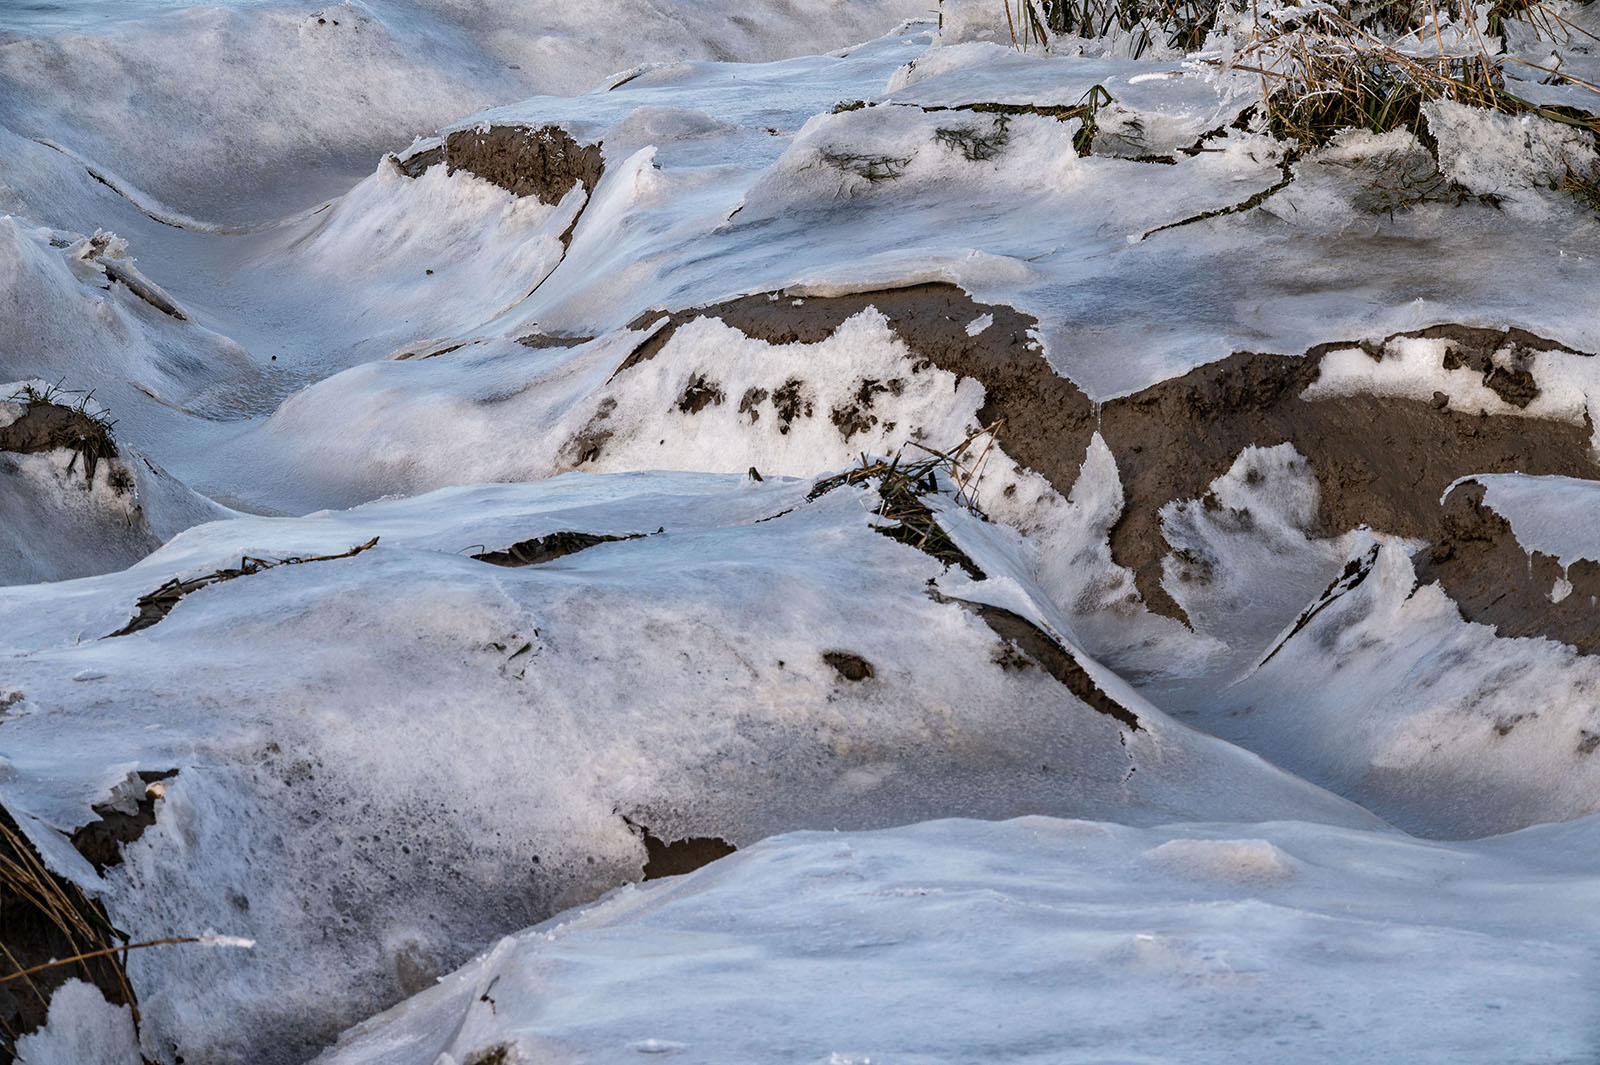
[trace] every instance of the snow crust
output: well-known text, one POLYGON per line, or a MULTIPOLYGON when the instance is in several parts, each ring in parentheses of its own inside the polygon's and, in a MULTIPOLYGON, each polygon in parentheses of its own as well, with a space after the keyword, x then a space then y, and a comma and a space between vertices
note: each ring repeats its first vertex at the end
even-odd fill
MULTIPOLYGON (((1600 665, 1553 638, 1502 639, 1417 575, 1416 544, 1377 529, 1322 529, 1312 461, 1287 444, 1245 447, 1201 495, 1161 507, 1162 586, 1184 617, 1155 615, 1109 546, 1128 501, 1115 454, 1095 432, 1070 488, 1022 466, 1004 431, 962 490, 991 521, 957 505, 948 475, 922 501, 981 577, 890 539, 868 487, 809 497, 816 478, 917 444, 948 448, 987 423, 984 386, 926 361, 874 306, 814 342, 770 343, 689 309, 761 292, 796 311, 812 299, 943 281, 992 306, 954 326, 982 344, 1005 306, 1034 318, 1026 345, 1099 404, 1247 350, 1296 355, 1334 342, 1304 399, 1370 395, 1473 414, 1595 425, 1599 219, 1550 186, 1594 151, 1560 124, 1429 104, 1431 151, 1409 133, 1348 132, 1298 158, 1242 121, 1258 80, 1155 50, 1136 61, 1124 37, 1017 52, 997 0, 946 2, 940 31, 908 0, 783 3, 387 4, 135 2, 0 10, 0 378, 90 389, 115 415, 119 455, 86 482, 71 450, 0 456, 0 801, 54 872, 85 887, 136 939, 216 929, 255 950, 131 953, 142 1054, 159 1061, 303 1062, 352 1028, 323 1062, 538 1060, 1183 1060, 1577 1061, 1591 1051, 1600 665), (557 124, 605 160, 598 184, 544 205, 459 168, 400 169, 455 130, 557 124), (156 822, 101 876, 68 840, 153 771, 177 770, 155 802, 156 822), (675 883, 642 885, 647 831, 661 841, 716 836, 742 851, 675 883), (1443 323, 1525 329, 1547 341, 1503 344, 1488 371, 1450 364, 1450 340, 1400 335, 1443 323), (116 636, 155 589, 262 560, 342 554, 278 567, 194 589, 148 629, 116 636), (563 533, 609 538, 540 565, 501 568, 475 557, 563 533), (987 606, 1038 638, 1032 654, 984 620, 987 606), (1056 116, 1101 88, 1094 129, 1056 116), (871 675, 852 680, 828 655, 859 656, 871 675), (1525 373, 1536 395, 1491 386, 1525 373)), ((1471 473, 1524 546, 1571 563, 1596 556, 1593 486, 1563 478, 1471 473)), ((31 1061, 136 1061, 131 1014, 71 981, 18 1049, 31 1061)), ((1574 102, 1573 83, 1507 65, 1516 92, 1548 105, 1574 102)), ((1600 83, 1600 59, 1577 44, 1562 69, 1600 83)), ((1506 47, 1530 64, 1553 61, 1513 26, 1506 47)), ((1562 11, 1599 33, 1594 5, 1562 11)))
POLYGON ((1485 487, 1484 504, 1508 520, 1517 539, 1530 553, 1536 551, 1555 557, 1564 569, 1583 559, 1596 559, 1600 546, 1595 544, 1593 532, 1600 520, 1600 494, 1593 483, 1574 478, 1481 474, 1470 479, 1485 487))
POLYGON ((528 1058, 621 1063, 655 1051, 679 1060, 916 1061, 1237 1061, 1241 1056, 1299 1060, 1526 1061, 1582 1058, 1591 1044, 1586 976, 1595 961, 1593 819, 1465 846, 1297 823, 1170 825, 1154 828, 1030 817, 996 824, 946 821, 869 833, 796 833, 775 837, 684 879, 625 888, 596 905, 506 939, 428 991, 348 1033, 319 1065, 402 1065, 471 1060, 500 1046, 528 1058))
POLYGON ((321 5, 297 0, 204 5, 142 4, 109 21, 97 4, 52 5, 54 25, 27 6, 0 14, 7 45, 0 53, 0 124, 26 137, 48 137, 127 175, 135 183, 192 214, 237 224, 265 221, 283 208, 333 192, 367 167, 369 158, 476 109, 539 92, 576 95, 645 60, 735 59, 760 61, 829 51, 879 34, 900 19, 927 15, 925 6, 906 0, 847 0, 819 5, 768 4, 736 18, 712 0, 680 0, 666 7, 643 0, 610 0, 578 6, 501 0, 470 5, 340 3, 321 5), (295 170, 302 180, 285 182, 281 175, 295 170))
POLYGON ((1135 820, 1296 816, 1360 827, 1376 824, 1365 812, 1169 719, 1108 670, 1080 658, 1093 681, 1137 716, 1137 731, 1089 707, 1037 665, 1003 664, 1005 644, 966 608, 928 595, 929 579, 959 598, 999 599, 1073 648, 1048 602, 1035 603, 1010 541, 976 520, 959 527, 963 546, 994 580, 976 582, 878 534, 859 490, 841 489, 807 503, 808 481, 688 474, 631 474, 464 488, 303 518, 243 518, 196 527, 125 572, 70 583, 51 595, 36 586, 0 591, 10 702, 0 797, 37 841, 77 827, 132 770, 179 770, 157 802, 157 821, 101 879, 56 835, 51 864, 100 894, 135 938, 201 926, 257 940, 252 952, 203 952, 176 967, 148 950, 128 959, 140 990, 144 1044, 211 1060, 294 1060, 383 1001, 412 992, 495 936, 639 876, 645 853, 624 817, 667 839, 710 834, 744 845, 775 831, 809 826, 874 827, 946 815, 1001 817, 1040 810, 1135 820), (335 553, 377 535, 378 546, 348 559, 281 567, 194 591, 149 630, 114 638, 140 594, 239 560, 335 553), (643 538, 602 544, 546 565, 506 570, 467 556, 567 530, 643 538), (847 681, 821 658, 833 650, 862 655, 875 669, 868 681, 847 681), (218 1024, 217 986, 238 987, 218 1024))
POLYGON ((47 1024, 39 1031, 22 1035, 16 1042, 17 1057, 31 1065, 140 1065, 140 1058, 132 1013, 127 1006, 114 1006, 103 997, 99 989, 75 977, 65 982, 52 996, 47 1024))

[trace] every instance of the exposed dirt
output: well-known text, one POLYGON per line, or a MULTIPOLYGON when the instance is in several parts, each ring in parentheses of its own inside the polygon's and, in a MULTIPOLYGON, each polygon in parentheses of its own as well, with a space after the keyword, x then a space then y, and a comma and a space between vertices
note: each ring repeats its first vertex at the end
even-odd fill
MULTIPOLYGON (((1449 339, 1443 368, 1468 367, 1483 374, 1484 384, 1509 403, 1523 408, 1539 393, 1526 359, 1535 350, 1585 354, 1520 329, 1494 330, 1447 324, 1385 338, 1383 342, 1341 341, 1317 345, 1299 357, 1241 352, 1125 397, 1095 407, 1076 385, 1056 374, 1029 339, 1035 319, 1005 306, 980 304, 953 285, 929 284, 837 297, 777 298, 760 293, 701 308, 647 312, 631 324, 640 330, 666 317, 667 323, 626 358, 617 372, 655 356, 680 324, 702 316, 718 318, 749 336, 777 344, 821 342, 846 319, 870 305, 877 308, 920 360, 984 384, 987 399, 977 415, 984 425, 1003 420, 999 441, 1012 460, 1043 475, 1064 495, 1074 484, 1090 439, 1098 426, 1115 457, 1127 504, 1110 537, 1113 560, 1133 570, 1136 585, 1150 610, 1188 620, 1159 583, 1168 546, 1161 535, 1159 510, 1173 500, 1202 499, 1245 447, 1290 443, 1309 460, 1322 494, 1313 534, 1332 535, 1363 524, 1385 532, 1437 542, 1443 531, 1436 501, 1449 483, 1472 473, 1505 472, 1600 477, 1588 450, 1588 426, 1537 418, 1461 413, 1442 403, 1366 395, 1306 400, 1300 395, 1318 379, 1322 357, 1334 350, 1358 346, 1380 360, 1387 344, 1400 336, 1449 339), (965 326, 985 313, 995 319, 989 328, 969 337, 965 326)), ((869 407, 861 403, 831 415, 843 435, 860 429, 869 407)), ((798 418, 804 382, 794 381, 794 397, 771 397, 782 419, 798 418)), ((747 395, 739 402, 754 422, 765 397, 747 395)))
POLYGON ((862 657, 853 653, 840 651, 831 651, 822 653, 823 660, 837 672, 846 681, 857 682, 873 678, 875 674, 875 670, 871 663, 862 657))
POLYGON ((559 531, 543 537, 518 542, 503 550, 476 554, 471 557, 477 560, 504 567, 517 567, 542 564, 602 543, 623 541, 642 538, 651 534, 601 535, 571 531, 559 531))
POLYGON ((1524 548, 1517 540, 1508 521, 1484 504, 1485 487, 1469 480, 1450 492, 1442 509, 1441 532, 1431 547, 1414 558, 1420 582, 1438 581, 1467 620, 1493 626, 1498 635, 1509 637, 1545 636, 1567 644, 1583 654, 1594 654, 1600 646, 1600 562, 1579 559, 1564 571, 1557 558, 1524 548), (1555 602, 1552 593, 1563 579, 1571 587, 1555 602))
MULTIPOLYGON (((449 173, 464 169, 518 196, 535 196, 545 204, 555 205, 574 187, 581 184, 587 193, 592 193, 605 167, 599 145, 581 145, 559 126, 547 125, 536 129, 524 126, 491 126, 487 131, 474 128, 455 131, 447 136, 443 150, 443 160, 449 173)), ((403 171, 420 155, 401 165, 403 171)))
MULTIPOLYGON (((1132 569, 1147 606, 1179 618, 1182 612, 1160 586, 1161 560, 1168 548, 1160 534, 1159 509, 1170 500, 1203 499, 1211 481, 1225 473, 1243 447, 1291 443, 1309 462, 1322 491, 1314 534, 1333 535, 1363 524, 1388 533, 1436 541, 1441 534, 1438 498, 1458 477, 1479 472, 1520 472, 1592 477, 1600 475, 1588 452, 1588 428, 1572 423, 1522 417, 1466 414, 1426 402, 1368 395, 1306 400, 1299 396, 1318 377, 1320 360, 1329 351, 1352 344, 1319 345, 1300 359, 1243 352, 1103 406, 1100 430, 1116 458, 1127 502, 1123 515, 1111 533, 1113 559, 1132 569)), ((1041 471, 1059 485, 1059 464, 1041 471)))
POLYGON ((640 837, 646 848, 647 860, 643 868, 643 877, 646 881, 666 877, 684 875, 736 851, 736 847, 724 840, 716 837, 689 837, 668 842, 658 838, 645 826, 624 817, 629 827, 640 837))
POLYGON ((156 820, 154 806, 160 791, 150 786, 177 776, 177 769, 163 772, 140 771, 136 778, 147 787, 144 795, 125 805, 133 805, 133 811, 129 812, 119 804, 99 804, 92 808, 100 818, 83 826, 74 832, 71 843, 100 873, 122 862, 124 846, 139 839, 147 828, 153 826, 156 820))
POLYGON ((0 427, 0 451, 24 454, 44 452, 64 448, 74 451, 82 461, 87 483, 92 484, 99 460, 117 456, 117 450, 107 423, 80 410, 45 401, 29 401, 23 414, 8 425, 0 427))
MULTIPOLYGON (((75 886, 48 871, 5 807, 0 807, 0 978, 54 960, 112 945, 112 928, 102 908, 75 886)), ((114 955, 53 967, 26 977, 0 982, 0 1065, 13 1061, 15 1037, 40 1028, 46 1019, 50 995, 68 979, 77 978, 94 984, 113 1004, 132 1004, 133 998, 114 955)))
POLYGON ((418 178, 431 166, 444 162, 445 148, 441 145, 414 154, 402 159, 395 155, 389 155, 390 159, 398 170, 407 177, 418 178))
POLYGON ((725 395, 721 387, 701 375, 697 375, 688 384, 676 404, 677 410, 683 413, 698 414, 709 405, 721 405, 725 399, 725 395))
POLYGON ((517 343, 523 346, 534 349, 565 348, 575 347, 593 340, 594 336, 562 336, 538 333, 534 333, 517 338, 517 343))

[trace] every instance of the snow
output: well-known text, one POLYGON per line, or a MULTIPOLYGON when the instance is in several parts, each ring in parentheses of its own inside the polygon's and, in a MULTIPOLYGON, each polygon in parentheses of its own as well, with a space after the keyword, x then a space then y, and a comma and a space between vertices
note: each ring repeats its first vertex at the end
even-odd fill
POLYGON ((1479 474, 1470 480, 1485 487, 1484 504, 1510 522, 1517 541, 1530 553, 1537 551, 1556 558, 1564 570, 1581 559, 1595 559, 1600 546, 1594 544, 1593 531, 1600 520, 1600 494, 1593 483, 1569 477, 1479 474))
POLYGON ((75 977, 65 982, 52 996, 47 1025, 39 1031, 22 1035, 16 1042, 17 1058, 31 1065, 139 1065, 140 1059, 132 1012, 126 1005, 114 1006, 103 997, 99 989, 75 977))
POLYGON ((23 136, 51 138, 125 175, 141 188, 191 214, 238 225, 262 221, 284 208, 334 192, 366 168, 371 157, 496 100, 517 99, 539 92, 576 94, 643 60, 734 58, 760 60, 819 53, 871 37, 903 18, 926 15, 925 5, 909 0, 851 0, 823 5, 771 5, 734 19, 714 0, 660 6, 644 0, 612 0, 575 7, 504 0, 467 6, 407 2, 376 7, 354 2, 320 5, 298 0, 251 1, 195 7, 164 3, 107 24, 94 4, 51 5, 65 24, 39 26, 27 7, 0 15, 0 28, 11 30, 0 58, 0 123, 23 136))
MULTIPOLYGON (((365 1005, 416 990, 478 943, 639 875, 643 849, 622 814, 668 839, 711 834, 744 845, 776 830, 805 826, 874 827, 945 815, 1004 817, 1035 810, 1147 820, 1299 814, 1355 827, 1376 823, 1362 811, 1166 717, 1113 674, 1084 659, 1091 678, 1138 717, 1137 733, 1084 705, 1040 668, 1003 669, 997 637, 965 608, 927 595, 930 578, 963 598, 973 584, 920 553, 877 534, 858 490, 844 488, 807 503, 810 481, 697 474, 628 474, 464 488, 303 518, 242 518, 197 527, 128 571, 70 584, 63 596, 25 587, 0 593, 8 682, 25 694, 7 721, 0 798, 38 834, 77 827, 131 769, 179 770, 158 801, 157 822, 101 880, 77 860, 56 867, 97 890, 135 938, 206 926, 257 940, 255 951, 204 954, 175 969, 147 950, 130 958, 147 1038, 211 1061, 302 1051, 359 1019, 365 1005), (379 545, 352 558, 282 567, 194 591, 151 629, 112 639, 140 594, 239 560, 341 552, 376 535, 379 545), (563 529, 643 538, 599 545, 544 566, 505 570, 467 556, 563 529), (840 679, 820 656, 838 649, 871 661, 876 677, 858 685, 840 679), (216 986, 250 988, 228 1004, 229 1025, 215 1024, 216 986)), ((1006 597, 1073 646, 1047 605, 1031 604, 1006 538, 973 521, 961 539, 1006 597)))
MULTIPOLYGON (((1131 495, 1098 423, 998 426, 976 474, 941 472, 921 499, 940 531, 921 546, 898 541, 870 484, 811 495, 819 477, 978 434, 1014 382, 945 370, 871 300, 825 335, 774 343, 693 309, 748 295, 771 311, 774 337, 812 300, 941 282, 973 297, 948 324, 978 350, 1010 331, 1096 407, 1240 352, 1326 353, 1304 399, 1371 396, 1411 409, 1596 426, 1600 219, 1553 186, 1594 147, 1562 124, 1430 103, 1427 138, 1351 130, 1297 154, 1249 122, 1260 79, 1231 68, 1248 16, 1226 14, 1199 57, 1133 51, 1131 33, 1015 50, 1000 0, 946 0, 940 25, 911 0, 545 4, 141 2, 8 6, 0 35, 0 379, 86 390, 114 419, 118 451, 88 479, 74 450, 0 454, 0 802, 54 873, 85 888, 134 939, 200 935, 205 942, 130 953, 140 1019, 72 980, 17 1048, 24 1061, 481 1064, 502 1060, 869 1061, 1579 1061, 1592 1052, 1600 663, 1554 637, 1501 638, 1419 574, 1424 544, 1382 528, 1324 528, 1318 456, 1262 439, 1194 479, 1205 491, 1160 506, 1161 583, 1182 617, 1155 614, 1110 547, 1131 495), (604 158, 599 181, 544 204, 459 167, 400 168, 456 131, 555 124, 604 158), (156 822, 99 873, 69 840, 73 831, 147 797, 156 822), (684 879, 645 883, 646 833, 663 842, 714 836, 741 849, 684 879), (1454 340, 1415 335, 1445 322, 1502 331, 1488 370, 1454 364, 1454 340), (505 568, 476 557, 564 533, 600 539, 551 561, 505 568), (156 589, 252 566, 285 562, 196 587, 150 626, 120 635, 156 589), (1075 478, 1053 482, 1018 459, 1071 441, 1075 478), (943 536, 980 574, 939 561, 943 536), (829 660, 842 654, 871 664, 859 680, 829 660)), ((1598 558, 1592 481, 1469 471, 1521 544, 1570 565, 1598 558)), ((1547 104, 1584 106, 1579 84, 1507 67, 1516 92, 1547 104)), ((1511 24, 1510 54, 1548 66, 1552 43, 1511 24)), ((1588 45, 1561 44, 1562 70, 1600 82, 1588 45)), ((1600 31, 1596 9, 1557 5, 1580 28, 1600 31)))
POLYGON ((871 833, 795 833, 772 838, 686 878, 622 889, 600 903, 508 938, 433 988, 347 1034, 318 1065, 468 1062, 500 1046, 525 1057, 621 1063, 653 1050, 679 1061, 1075 1061, 1402 1060, 1418 1062, 1581 1060, 1593 1044, 1587 980, 1595 961, 1593 819, 1467 846, 1430 844, 1392 835, 1286 822, 1150 827, 1030 817, 999 823, 943 821, 871 833), (1572 860, 1544 858, 1564 848, 1572 860))

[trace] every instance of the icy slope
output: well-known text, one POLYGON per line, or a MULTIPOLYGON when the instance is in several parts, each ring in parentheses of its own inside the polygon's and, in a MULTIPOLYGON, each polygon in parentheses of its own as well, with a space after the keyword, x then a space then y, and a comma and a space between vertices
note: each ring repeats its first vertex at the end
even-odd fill
POLYGON ((692 59, 764 60, 829 51, 880 33, 900 19, 927 14, 925 6, 906 0, 851 0, 821 4, 765 3, 730 17, 724 5, 708 0, 663 5, 641 0, 611 0, 574 6, 501 0, 464 6, 414 2, 313 4, 298 0, 203 5, 161 4, 105 12, 96 4, 49 5, 54 19, 25 7, 0 13, 0 124, 23 136, 60 143, 191 215, 227 225, 266 221, 280 210, 335 191, 384 149, 477 108, 536 92, 579 93, 639 63, 692 59))
POLYGON ((1032 817, 996 824, 951 820, 871 833, 801 833, 772 838, 684 879, 624 888, 601 903, 506 939, 437 986, 348 1033, 321 1065, 428 1065, 490 1061, 625 1062, 656 1054, 681 1062, 1181 1062, 1401 1060, 1432 1065, 1586 1060, 1596 1034, 1589 992, 1596 963, 1594 819, 1464 846, 1439 847, 1390 835, 1291 823, 1172 825, 1154 828, 1032 817))
MULTIPOLYGON (((663 1053, 782 1059, 1057 1057, 1069 1038, 1098 1059, 1244 1053, 1453 1060, 1581 1057, 1592 870, 1556 857, 1586 848, 1599 797, 1595 504, 1600 217, 1557 185, 1597 159, 1579 126, 1429 103, 1424 134, 1346 132, 1313 149, 1269 136, 1255 77, 1103 40, 1026 56, 1001 45, 995 8, 815 56, 904 15, 898 2, 775 4, 729 16, 723 4, 296 6, 275 1, 195 10, 162 4, 0 12, 0 377, 91 389, 117 420, 117 449, 88 476, 80 436, 0 454, 0 578, 99 577, 0 588, 0 817, 134 938, 214 930, 256 939, 254 950, 148 949, 127 955, 144 1055, 159 1061, 306 1061, 364 1015, 425 993, 347 1041, 354 1060, 493 1061, 663 1053), (879 864, 840 868, 820 838, 785 839, 666 890, 617 894, 588 919, 578 952, 646 970, 572 962, 537 931, 430 995, 431 980, 507 934, 650 874, 798 829, 873 830, 933 818, 1092 817, 1097 823, 936 824, 860 838, 879 864), (871 475, 810 498, 818 477, 966 442, 966 451, 893 497, 921 526, 883 518, 871 475), (945 889, 958 898, 890 894, 900 921, 961 932, 892 942, 849 885, 945 889), (853 967, 873 975, 858 1013, 835 1002, 853 967), (1102 1026, 1039 1027, 1058 998, 1102 1026), (669 1026, 661 986, 686 988, 688 1031, 669 1026), (1389 830, 1466 840, 1564 818, 1573 824, 1445 846, 1389 830), (791 907, 780 935, 756 935, 769 897, 791 907), (740 914, 712 944, 699 923, 715 906, 740 914), (895 1026, 940 1002, 930 1037, 895 1026), (1010 1020, 1016 1037, 980 1032, 974 1013, 1010 1020)), ((69 982, 28 1054, 57 1061, 126 1030, 125 1013, 69 982)), ((1594 60, 1576 35, 1563 49, 1580 73, 1594 60)), ((1521 79, 1551 103, 1583 98, 1521 79)), ((35 937, 29 959, 66 954, 35 937)))
POLYGON ((1074 647, 1047 600, 1034 600, 1012 537, 957 511, 948 518, 983 581, 875 532, 868 490, 844 487, 808 501, 809 482, 698 475, 630 475, 463 489, 302 519, 242 519, 198 527, 126 572, 64 586, 0 592, 8 700, 0 799, 54 866, 101 896, 115 924, 141 940, 175 929, 213 928, 257 940, 254 951, 198 953, 177 968, 156 953, 130 957, 147 1047, 195 1061, 293 1061, 504 933, 639 876, 646 857, 639 827, 663 840, 713 836, 740 846, 787 829, 875 827, 940 816, 1008 817, 1031 811, 1148 821, 1293 816, 1366 827, 1376 819, 1233 748, 1175 723, 1074 647), (98 875, 63 839, 95 821, 125 778, 171 772, 150 828, 98 875), (202 585, 163 605, 140 598, 237 563, 241 557, 309 560, 202 585), (538 565, 516 563, 573 546, 572 534, 613 539, 538 565))

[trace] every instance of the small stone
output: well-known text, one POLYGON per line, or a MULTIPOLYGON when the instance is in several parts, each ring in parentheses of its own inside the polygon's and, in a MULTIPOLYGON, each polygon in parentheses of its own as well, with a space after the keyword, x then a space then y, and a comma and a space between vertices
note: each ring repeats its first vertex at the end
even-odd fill
POLYGON ((1447 394, 1441 391, 1435 391, 1432 396, 1431 407, 1437 410, 1442 410, 1448 408, 1449 398, 1447 394))

